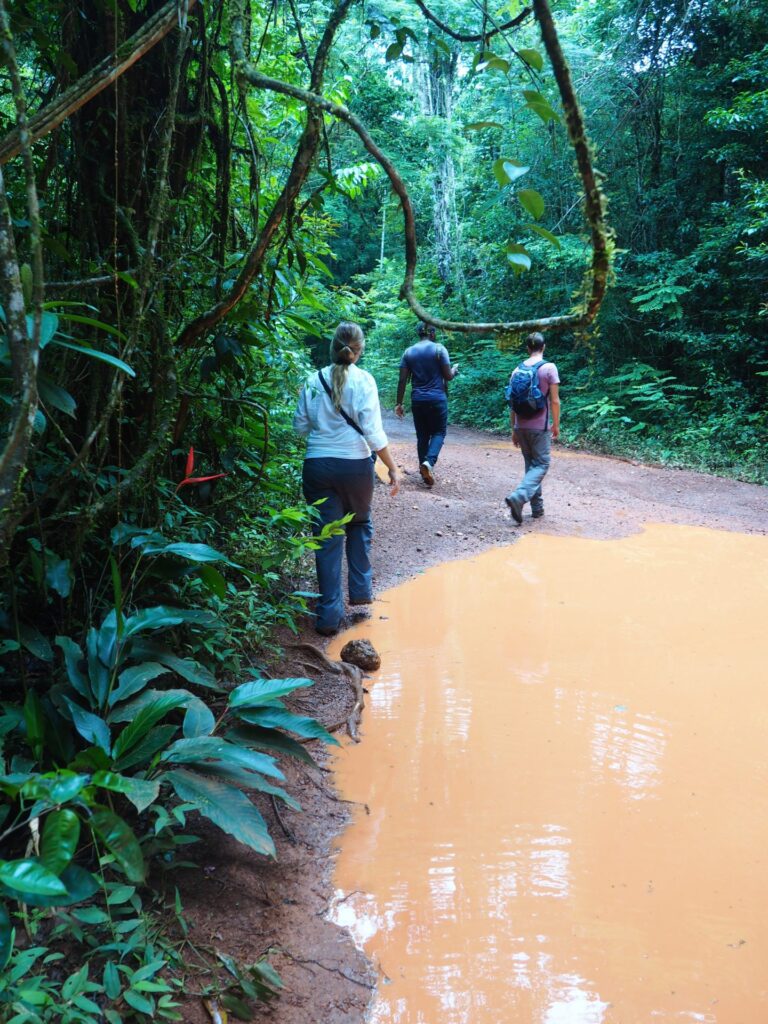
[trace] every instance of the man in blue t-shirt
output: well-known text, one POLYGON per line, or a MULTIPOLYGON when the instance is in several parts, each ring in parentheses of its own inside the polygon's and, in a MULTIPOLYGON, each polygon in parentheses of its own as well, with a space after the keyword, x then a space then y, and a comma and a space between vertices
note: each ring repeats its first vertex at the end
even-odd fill
POLYGON ((421 321, 417 329, 420 340, 405 351, 401 360, 395 412, 401 419, 404 415, 403 401, 408 380, 412 381, 411 406, 417 437, 417 450, 421 477, 429 488, 435 483, 433 470, 444 442, 447 430, 448 406, 446 384, 455 378, 459 369, 458 364, 451 366, 449 354, 445 346, 435 342, 435 328, 421 321))

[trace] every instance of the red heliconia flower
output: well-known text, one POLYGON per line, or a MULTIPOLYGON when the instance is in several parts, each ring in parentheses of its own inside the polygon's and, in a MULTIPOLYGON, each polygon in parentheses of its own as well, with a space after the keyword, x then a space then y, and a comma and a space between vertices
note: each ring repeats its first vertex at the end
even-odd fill
POLYGON ((193 471, 194 467, 194 448, 190 447, 186 462, 184 479, 176 486, 176 494, 184 486, 201 483, 221 478, 227 475, 226 473, 221 473, 200 477, 193 477, 190 475, 193 471))

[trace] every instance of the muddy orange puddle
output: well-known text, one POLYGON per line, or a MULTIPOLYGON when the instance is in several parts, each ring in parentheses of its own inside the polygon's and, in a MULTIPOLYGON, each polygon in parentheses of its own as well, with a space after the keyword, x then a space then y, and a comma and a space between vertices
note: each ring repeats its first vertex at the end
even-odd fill
POLYGON ((373 619, 345 635, 369 636, 383 655, 383 668, 372 683, 360 746, 350 745, 337 756, 336 769, 343 796, 367 805, 343 837, 335 877, 339 895, 333 917, 348 926, 382 971, 370 1019, 378 1024, 663 1024, 682 1022, 764 1024, 768 1019, 768 677, 764 640, 768 631, 768 539, 682 527, 652 526, 640 535, 611 542, 529 535, 515 546, 439 567, 381 596, 373 619))

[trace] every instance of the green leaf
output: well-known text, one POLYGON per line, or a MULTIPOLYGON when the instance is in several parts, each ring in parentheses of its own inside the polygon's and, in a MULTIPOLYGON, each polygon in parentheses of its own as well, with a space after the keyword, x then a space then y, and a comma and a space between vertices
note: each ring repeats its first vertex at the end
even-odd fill
POLYGON ((247 722, 266 728, 285 729, 305 738, 315 738, 324 740, 327 744, 338 745, 338 741, 319 723, 314 719, 294 714, 283 709, 266 707, 261 709, 245 710, 240 712, 240 717, 247 722))
POLYGON ((539 225, 533 224, 525 224, 524 227, 538 234, 560 249, 561 248, 561 244, 558 238, 551 232, 539 225))
POLYGON ((59 876, 72 860, 76 852, 80 834, 80 820, 74 811, 67 809, 62 809, 51 813, 46 816, 42 832, 40 854, 40 862, 53 874, 59 876))
POLYGON ((25 307, 30 308, 33 302, 33 293, 34 275, 30 264, 25 262, 19 268, 19 272, 23 296, 25 307))
POLYGON ((215 717, 212 711, 202 702, 196 702, 188 707, 183 723, 183 733, 185 738, 192 738, 209 735, 213 731, 215 724, 215 717))
POLYGON ((59 313, 62 319, 93 327, 106 332, 116 337, 123 342, 127 342, 127 338, 125 334, 117 328, 102 321, 89 317, 78 314, 70 313, 59 313))
POLYGON ((177 795, 182 801, 194 804, 197 810, 220 828, 257 852, 274 857, 275 847, 260 813, 240 790, 219 781, 207 778, 186 770, 178 769, 164 773, 162 780, 170 783, 177 795))
POLYGON ((133 644, 132 649, 133 655, 136 659, 145 658, 165 665, 188 682, 217 690, 221 689, 216 682, 215 677, 209 669, 194 660, 180 658, 169 649, 149 639, 143 639, 133 644))
POLYGON ((510 66, 508 61, 494 54, 489 54, 487 58, 476 65, 476 71, 481 72, 485 70, 498 70, 505 74, 509 72, 510 66))
POLYGON ((545 209, 545 202, 540 193, 532 189, 523 189, 517 195, 518 200, 524 208, 533 218, 537 220, 542 216, 545 209))
POLYGON ((5 905, 0 903, 0 977, 2 977, 4 971, 10 959, 14 947, 15 935, 15 931, 11 924, 10 916, 5 905))
POLYGON ((146 706, 141 709, 116 740, 114 745, 113 756, 117 762, 122 758, 145 737, 154 726, 171 711, 187 703, 187 696, 184 690, 166 693, 161 693, 146 706))
POLYGON ((155 1019, 155 1006, 152 1000, 143 996, 139 993, 130 989, 123 992, 123 1000, 134 1009, 150 1017, 150 1019, 155 1019))
POLYGON ((158 630, 186 623, 208 626, 214 625, 216 621, 214 616, 209 612, 161 606, 143 609, 125 621, 125 638, 136 635, 141 632, 148 630, 158 630))
POLYGON ((276 767, 273 757, 237 745, 217 736, 197 736, 178 740, 164 752, 162 760, 171 763, 200 763, 208 759, 217 760, 235 765, 279 779, 284 779, 283 773, 276 767))
POLYGON ((488 121, 485 120, 481 121, 473 122, 464 126, 464 131, 477 131, 488 128, 504 128, 501 123, 494 121, 488 121))
POLYGON ((394 42, 388 47, 385 54, 385 60, 389 63, 399 58, 403 52, 404 44, 394 42))
POLYGON ((108 698, 108 704, 112 706, 134 695, 146 687, 147 683, 160 676, 168 673, 168 667, 154 662, 146 662, 139 665, 132 666, 122 671, 118 677, 118 684, 108 698))
POLYGON ((65 884, 56 875, 37 860, 30 859, 0 862, 0 882, 9 889, 22 895, 26 894, 48 896, 65 896, 67 892, 65 884))
POLYGON ((178 726, 171 724, 166 724, 153 729, 135 746, 126 754, 115 761, 115 768, 122 771, 147 763, 160 751, 168 745, 178 731, 178 726))
POLYGON ((531 168, 524 166, 508 157, 503 157, 496 160, 493 164, 493 172, 499 185, 503 187, 514 181, 526 173, 531 168))
POLYGON ((102 983, 106 994, 110 1000, 116 1000, 122 990, 122 983, 115 962, 110 960, 105 965, 103 974, 102 983))
POLYGON ((92 697, 89 681, 81 669, 85 659, 82 651, 78 645, 68 637, 56 636, 55 643, 64 653, 66 667, 69 680, 74 689, 82 696, 90 701, 92 697))
POLYGON ((525 48, 517 51, 517 55, 525 61, 530 67, 539 72, 543 70, 543 59, 541 54, 537 50, 525 48))
POLYGON ((108 755, 111 751, 111 737, 109 727, 105 721, 96 715, 83 709, 73 701, 64 696, 65 702, 71 713, 73 723, 78 733, 89 742, 99 747, 108 755))
POLYGON ((316 762, 302 744, 290 737, 271 728, 264 728, 253 725, 241 724, 226 733, 225 738, 240 745, 245 745, 262 750, 269 750, 288 755, 309 765, 316 767, 316 762))
POLYGON ((145 865, 140 846, 133 832, 124 820, 106 808, 99 808, 91 815, 90 825, 116 860, 131 882, 143 882, 145 875, 145 865))
POLYGON ((202 564, 198 570, 198 575, 203 582, 207 589, 217 597, 223 601, 226 596, 226 581, 223 575, 215 568, 211 565, 207 564, 202 564))
MULTIPOLYGON (((26 904, 36 907, 51 907, 68 906, 91 898, 100 887, 98 879, 94 875, 75 864, 71 864, 61 873, 60 880, 66 888, 66 895, 49 896, 29 893, 24 895, 23 900, 26 904)), ((2 892, 6 895, 13 896, 17 895, 10 889, 2 885, 2 892)))
MULTIPOLYGON (((40 350, 44 349, 54 337, 58 330, 59 320, 55 314, 48 312, 43 312, 41 318, 40 350)), ((34 317, 29 314, 26 318, 27 329, 30 339, 33 335, 34 323, 34 317)))
POLYGON ((509 243, 505 248, 506 256, 516 273, 521 273, 522 271, 530 269, 531 263, 531 258, 524 246, 517 243, 509 243))
POLYGON ((72 580, 72 571, 69 559, 63 559, 50 550, 46 550, 46 571, 45 576, 47 585, 62 597, 67 598, 71 592, 72 580))
POLYGON ((125 373, 131 377, 135 377, 136 373, 128 364, 108 353, 79 344, 72 342, 67 342, 60 339, 55 339, 52 343, 58 346, 75 351, 79 353, 109 364, 125 373))
POLYGON ((65 389, 51 381, 41 373, 38 378, 38 388, 41 399, 45 405, 56 409, 68 416, 74 417, 77 405, 75 398, 65 389))
POLYGON ((231 691, 229 698, 229 707, 233 710, 248 707, 256 707, 265 705, 300 688, 306 688, 314 685, 314 681, 307 678, 287 678, 285 679, 260 679, 243 683, 231 691))
POLYGON ((117 773, 108 771, 98 771, 93 776, 92 783, 97 787, 124 794, 136 808, 137 812, 141 813, 156 800, 159 792, 159 783, 155 780, 149 780, 127 777, 117 773))
POLYGON ((242 568, 232 562, 223 554, 207 544, 179 542, 161 545, 150 543, 144 547, 145 554, 150 555, 158 554, 175 555, 194 562, 222 562, 235 568, 242 568))
POLYGON ((109 915, 104 911, 96 907, 86 907, 73 910, 71 915, 82 923, 92 925, 106 923, 110 920, 109 915))
POLYGON ((53 652, 49 642, 45 636, 35 627, 28 624, 23 623, 19 625, 19 639, 23 647, 35 657, 45 662, 51 662, 53 659, 53 652))
POLYGON ((526 100, 526 105, 532 110, 546 123, 551 120, 560 122, 560 117, 553 109, 546 98, 540 92, 533 90, 522 90, 526 100))

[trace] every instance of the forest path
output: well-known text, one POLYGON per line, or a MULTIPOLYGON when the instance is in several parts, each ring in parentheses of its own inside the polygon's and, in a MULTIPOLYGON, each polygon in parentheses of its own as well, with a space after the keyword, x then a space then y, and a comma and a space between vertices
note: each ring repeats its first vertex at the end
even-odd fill
MULTIPOLYGON (((502 499, 521 474, 522 459, 509 438, 452 426, 437 468, 435 488, 427 489, 418 473, 412 423, 387 413, 385 425, 395 459, 404 470, 401 492, 392 500, 384 483, 375 487, 373 560, 376 593, 409 580, 431 566, 463 559, 495 547, 512 544, 527 534, 611 539, 641 532, 645 523, 678 524, 754 534, 768 534, 768 488, 685 471, 653 467, 554 447, 552 467, 544 483, 546 517, 533 522, 526 511, 522 527, 514 524, 502 499)), ((304 813, 281 809, 279 821, 268 801, 259 802, 278 847, 278 861, 254 866, 253 855, 236 843, 205 829, 205 843, 190 849, 204 871, 190 873, 182 888, 193 941, 225 950, 243 963, 251 963, 269 950, 286 988, 274 1005, 259 1011, 255 1019, 281 1024, 361 1024, 375 986, 375 972, 347 935, 325 919, 332 896, 332 849, 348 819, 349 806, 332 793, 332 782, 326 772, 286 763, 287 789, 299 796, 304 813)), ((301 695, 295 710, 315 716, 328 725, 344 721, 352 691, 335 676, 314 667, 306 649, 292 652, 288 636, 286 655, 274 674, 289 676, 311 675, 316 685, 301 695)), ((211 1019, 191 990, 183 1011, 186 1024, 205 1024, 211 1019)), ((299 639, 318 646, 318 638, 308 623, 299 639)))
POLYGON ((397 464, 404 469, 402 489, 396 499, 390 499, 385 486, 377 486, 374 507, 375 534, 373 557, 376 584, 381 590, 431 565, 463 557, 499 544, 508 544, 531 531, 553 535, 612 539, 639 531, 644 523, 695 525, 738 532, 767 534, 768 530, 768 488, 694 472, 640 464, 626 460, 577 452, 553 444, 552 466, 544 482, 545 518, 533 522, 526 507, 522 526, 515 525, 503 500, 522 475, 522 458, 508 436, 494 435, 452 425, 435 472, 436 485, 428 490, 418 474, 415 437, 410 417, 400 420, 392 414, 385 415, 385 426, 397 464))

